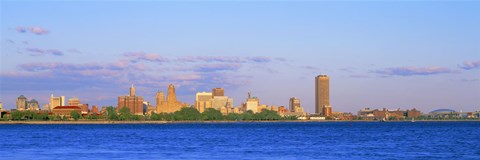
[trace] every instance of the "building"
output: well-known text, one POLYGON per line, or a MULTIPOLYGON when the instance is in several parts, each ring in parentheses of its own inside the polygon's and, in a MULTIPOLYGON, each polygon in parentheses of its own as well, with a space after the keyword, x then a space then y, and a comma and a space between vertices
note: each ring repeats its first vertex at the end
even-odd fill
POLYGON ((315 113, 319 114, 323 116, 331 116, 332 110, 330 103, 329 92, 329 77, 326 75, 318 75, 315 79, 315 113))
POLYGON ((98 107, 99 106, 93 105, 91 111, 91 113, 95 114, 99 114, 100 113, 98 107))
POLYGON ((156 99, 155 97, 156 103, 155 107, 156 106, 158 108, 159 108, 161 104, 165 102, 165 97, 163 92, 159 91, 156 93, 156 99))
POLYGON ((50 106, 50 110, 54 110, 52 109, 58 106, 65 106, 65 96, 55 97, 54 98, 53 94, 51 94, 49 105, 50 106))
POLYGON ((16 103, 16 109, 20 111, 26 110, 27 106, 27 98, 23 95, 21 95, 17 98, 16 103))
POLYGON ((78 112, 76 113, 81 114, 81 108, 78 106, 57 106, 52 109, 52 114, 55 115, 70 117, 72 112, 73 111, 78 112))
POLYGON ((4 103, 0 102, 0 111, 3 111, 3 104, 4 103))
POLYGON ((40 110, 38 101, 34 99, 31 100, 27 102, 27 110, 35 111, 39 111, 40 110))
POLYGON ((124 107, 128 107, 131 113, 135 115, 142 115, 144 114, 143 109, 143 97, 139 96, 136 96, 135 91, 133 84, 132 85, 130 89, 130 94, 125 96, 119 96, 118 99, 117 111, 119 111, 124 107))
POLYGON ((216 96, 224 96, 224 89, 222 88, 213 88, 212 91, 212 98, 216 96))
POLYGON ((454 111, 456 110, 448 109, 436 109, 438 110, 431 111, 428 115, 428 117, 433 118, 455 118, 460 117, 460 112, 454 111))
POLYGON ((222 112, 222 114, 227 114, 231 112, 232 112, 233 104, 233 99, 228 97, 229 96, 213 96, 215 97, 211 99, 211 103, 212 107, 213 108, 222 112))
POLYGON ((259 104, 260 106, 259 101, 260 100, 256 97, 252 97, 250 92, 249 91, 247 99, 245 103, 243 103, 243 107, 245 111, 251 110, 252 111, 255 113, 259 112, 258 110, 259 104))
POLYGON ((300 100, 298 98, 294 97, 292 97, 291 99, 290 97, 289 104, 289 108, 290 112, 304 112, 303 109, 300 104, 300 100))
MULTIPOLYGON (((173 84, 170 84, 168 88, 166 101, 161 99, 160 98, 160 102, 157 107, 157 113, 172 113, 176 111, 179 111, 185 104, 184 105, 181 101, 177 101, 176 97, 175 88, 173 84)), ((159 96, 161 96, 160 94, 159 96)))
POLYGON ((362 119, 365 120, 401 120, 407 118, 417 118, 421 116, 421 112, 415 109, 407 110, 406 111, 398 109, 388 109, 384 108, 380 110, 376 109, 365 108, 358 111, 357 117, 362 119))
POLYGON ((77 107, 78 105, 81 109, 81 114, 84 115, 88 114, 89 112, 89 105, 87 104, 78 104, 77 107))
POLYGON ((68 99, 68 106, 79 106, 81 104, 79 99, 75 97, 73 98, 68 99))
POLYGON ((421 112, 417 110, 416 109, 416 108, 411 109, 413 110, 407 110, 406 116, 410 118, 417 118, 421 116, 421 112))
POLYGON ((212 108, 212 95, 214 95, 210 92, 197 92, 196 94, 195 107, 200 113, 204 112, 207 108, 212 108))

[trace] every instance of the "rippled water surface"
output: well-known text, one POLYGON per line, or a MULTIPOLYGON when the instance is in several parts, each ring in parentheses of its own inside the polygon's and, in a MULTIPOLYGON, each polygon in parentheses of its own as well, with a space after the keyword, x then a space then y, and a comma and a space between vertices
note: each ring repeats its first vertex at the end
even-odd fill
POLYGON ((389 123, 369 122, 304 122, 295 122, 289 123, 275 122, 273 123, 202 123, 180 124, 155 124, 65 125, 0 125, 0 159, 149 159, 393 159, 480 159, 480 122, 393 122, 389 123))

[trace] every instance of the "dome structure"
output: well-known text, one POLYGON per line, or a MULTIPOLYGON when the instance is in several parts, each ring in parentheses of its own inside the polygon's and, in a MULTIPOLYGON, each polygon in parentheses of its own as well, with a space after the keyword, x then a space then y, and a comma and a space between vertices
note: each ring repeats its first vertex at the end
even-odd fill
POLYGON ((438 109, 430 112, 431 113, 437 114, 442 113, 448 113, 457 112, 455 110, 449 109, 438 109))

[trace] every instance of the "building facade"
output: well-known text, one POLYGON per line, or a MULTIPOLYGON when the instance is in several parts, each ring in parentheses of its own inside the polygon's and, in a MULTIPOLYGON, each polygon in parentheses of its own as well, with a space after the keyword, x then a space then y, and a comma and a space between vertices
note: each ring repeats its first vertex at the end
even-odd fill
POLYGON ((36 111, 40 110, 38 101, 34 99, 33 99, 27 102, 27 110, 36 111))
POLYGON ((290 112, 303 112, 303 109, 300 104, 300 100, 298 98, 294 97, 292 97, 291 99, 290 97, 289 104, 289 108, 290 112))
POLYGON ((50 110, 54 110, 52 109, 58 106, 65 106, 65 96, 55 97, 54 96, 52 93, 50 99, 49 103, 50 109, 50 110))
POLYGON ((329 92, 329 77, 326 75, 318 75, 315 79, 315 113, 319 114, 323 116, 331 116, 332 110, 330 103, 329 92))
POLYGON ((213 88, 212 91, 212 97, 219 96, 224 96, 224 89, 222 88, 213 88))
POLYGON ((16 109, 20 111, 26 110, 27 106, 27 98, 23 95, 21 95, 17 98, 16 103, 16 109))
POLYGON ((73 98, 69 98, 68 101, 68 106, 79 106, 81 104, 79 99, 75 97, 73 98))
POLYGON ((135 89, 133 85, 133 83, 130 89, 130 95, 124 96, 119 96, 118 99, 117 111, 119 111, 124 107, 128 107, 130 111, 130 113, 137 115, 143 115, 143 97, 135 95, 135 89))
POLYGON ((196 95, 195 105, 194 105, 197 110, 201 113, 202 113, 208 108, 212 108, 212 93, 210 92, 197 92, 196 95))
POLYGON ((57 106, 52 109, 52 114, 55 115, 70 117, 72 112, 73 111, 78 112, 76 113, 81 114, 81 108, 77 106, 57 106))
POLYGON ((170 84, 168 88, 166 101, 160 101, 160 102, 157 107, 156 111, 158 112, 156 113, 172 113, 176 111, 179 111, 184 105, 182 102, 178 101, 177 101, 176 97, 175 88, 173 84, 170 84))

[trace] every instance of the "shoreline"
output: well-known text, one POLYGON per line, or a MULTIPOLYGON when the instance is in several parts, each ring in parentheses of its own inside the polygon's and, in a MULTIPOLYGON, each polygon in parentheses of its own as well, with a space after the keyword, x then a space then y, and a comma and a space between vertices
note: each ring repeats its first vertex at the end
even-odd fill
MULTIPOLYGON (((5 124, 175 124, 198 123, 198 124, 202 123, 206 124, 211 123, 280 123, 284 122, 291 123, 308 123, 313 122, 317 123, 330 122, 336 122, 340 123, 349 122, 353 123, 360 122, 379 122, 381 121, 363 120, 287 120, 281 121, 283 120, 269 121, 103 121, 105 120, 97 121, 85 121, 79 120, 81 121, 0 121, 0 125, 5 124)), ((480 119, 476 120, 416 120, 415 122, 407 121, 387 121, 381 123, 398 122, 405 122, 409 123, 424 122, 480 122, 480 119)))

